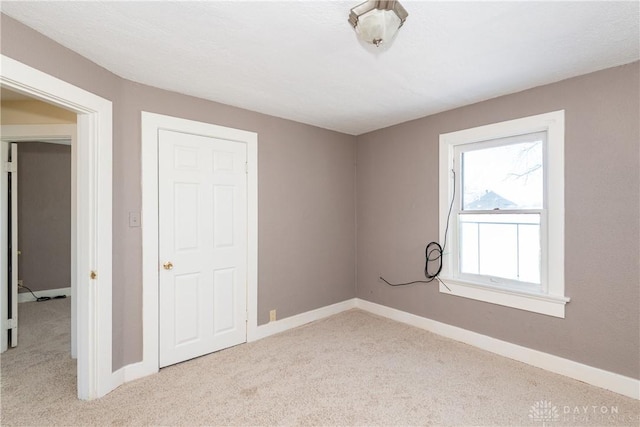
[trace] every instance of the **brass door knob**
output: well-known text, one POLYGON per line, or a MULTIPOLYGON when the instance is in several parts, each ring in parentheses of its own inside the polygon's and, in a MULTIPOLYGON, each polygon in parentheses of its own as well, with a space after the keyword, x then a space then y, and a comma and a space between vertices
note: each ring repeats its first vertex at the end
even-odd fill
POLYGON ((173 269, 173 265, 172 262, 168 261, 163 264, 163 268, 166 270, 170 270, 173 269))

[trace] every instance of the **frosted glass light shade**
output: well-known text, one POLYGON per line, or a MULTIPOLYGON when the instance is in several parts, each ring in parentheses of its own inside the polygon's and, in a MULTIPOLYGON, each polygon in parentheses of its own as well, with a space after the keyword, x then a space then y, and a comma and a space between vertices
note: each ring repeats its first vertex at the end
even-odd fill
POLYGON ((393 0, 381 1, 369 0, 351 9, 349 21, 354 28, 359 38, 364 42, 379 46, 392 40, 406 19, 408 14, 398 1, 393 0))
POLYGON ((355 29, 361 39, 366 42, 377 46, 386 41, 393 39, 401 24, 400 18, 392 11, 375 9, 360 17, 358 24, 355 29))

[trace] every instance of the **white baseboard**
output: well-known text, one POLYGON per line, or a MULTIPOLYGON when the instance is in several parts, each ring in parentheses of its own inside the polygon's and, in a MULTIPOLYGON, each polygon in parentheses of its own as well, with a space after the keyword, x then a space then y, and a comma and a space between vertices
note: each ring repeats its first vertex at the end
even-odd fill
MULTIPOLYGON (((44 290, 34 290, 33 292, 39 297, 53 297, 61 295, 71 296, 71 287, 64 288, 44 290)), ((36 299, 31 293, 27 291, 27 292, 18 293, 18 303, 20 303, 36 301, 36 299)))
POLYGON ((356 299, 355 306, 360 309, 397 321, 421 328, 445 337, 468 344, 487 351, 537 367, 630 397, 640 400, 640 380, 607 371, 557 356, 528 348, 460 328, 361 299, 356 299))
MULTIPOLYGON (((253 334, 247 337, 247 342, 255 341, 354 308, 358 308, 386 318, 414 326, 460 342, 465 343, 490 352, 562 375, 639 400, 640 400, 640 380, 635 379, 546 353, 521 346, 423 317, 357 298, 345 301, 258 326, 253 334)), ((143 361, 126 366, 113 373, 114 384, 121 384, 158 372, 157 367, 151 367, 143 361)))
POLYGON ((111 382, 111 390, 115 389, 123 384, 158 372, 158 368, 150 370, 143 360, 122 367, 112 372, 110 380, 111 382))
POLYGON ((111 376, 111 388, 114 389, 123 384, 132 381, 154 374, 159 372, 159 367, 143 360, 144 361, 136 362, 124 366, 113 372, 111 376))
MULTIPOLYGON (((254 329, 253 333, 247 336, 247 342, 251 342, 321 319, 356 307, 356 298, 352 299, 317 309, 280 320, 261 325, 254 329)), ((138 379, 158 372, 157 360, 155 365, 145 360, 127 365, 113 372, 111 379, 114 388, 124 383, 138 379)))
POLYGON ((123 368, 124 382, 128 382, 159 372, 159 368, 155 366, 155 369, 150 369, 143 361, 139 362, 128 365, 123 368))
POLYGON ((253 336, 248 337, 248 342, 255 341, 302 325, 325 318, 330 316, 356 307, 356 298, 344 301, 328 306, 320 308, 293 316, 261 325, 257 327, 253 336))

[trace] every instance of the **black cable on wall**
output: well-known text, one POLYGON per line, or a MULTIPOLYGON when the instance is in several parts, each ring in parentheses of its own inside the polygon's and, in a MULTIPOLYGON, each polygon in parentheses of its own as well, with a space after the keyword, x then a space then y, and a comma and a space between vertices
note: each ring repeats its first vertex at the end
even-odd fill
POLYGON ((405 286, 420 283, 430 283, 437 280, 451 292, 450 288, 438 277, 442 270, 443 266, 443 256, 446 245, 451 213, 455 198, 456 190, 456 175, 454 170, 451 170, 453 177, 453 192, 448 212, 443 244, 441 246, 438 242, 434 241, 427 244, 425 250, 425 259, 424 274, 427 280, 419 280, 401 283, 392 283, 388 281, 381 276, 379 278, 390 286, 405 286), (435 262, 436 268, 432 267, 435 262))

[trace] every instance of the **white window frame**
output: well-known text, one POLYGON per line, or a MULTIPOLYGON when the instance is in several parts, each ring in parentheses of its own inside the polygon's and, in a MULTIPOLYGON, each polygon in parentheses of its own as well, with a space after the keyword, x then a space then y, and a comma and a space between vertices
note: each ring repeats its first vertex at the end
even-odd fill
MULTIPOLYGON (((440 135, 439 166, 439 210, 440 242, 445 242, 445 230, 449 219, 449 226, 443 258, 443 267, 440 276, 446 287, 441 282, 439 288, 440 292, 561 318, 565 318, 565 304, 570 300, 565 296, 564 275, 564 110, 552 112, 453 132, 440 135), (544 254, 540 273, 546 277, 540 281, 545 284, 539 292, 506 285, 495 286, 485 282, 472 280, 459 273, 457 260, 459 256, 458 216, 453 213, 449 216, 449 210, 454 193, 454 181, 452 172, 457 149, 464 145, 537 132, 547 132, 546 150, 544 154, 545 186, 546 227, 541 225, 541 247, 544 254)), ((456 176, 457 195, 454 203, 459 203, 461 177, 456 176)), ((454 206, 455 212, 460 206, 454 206)))

